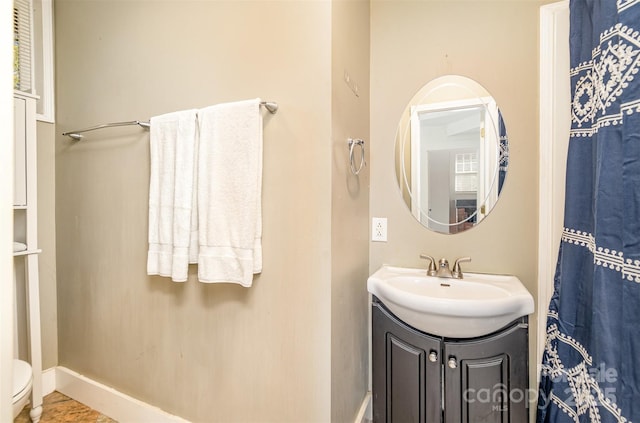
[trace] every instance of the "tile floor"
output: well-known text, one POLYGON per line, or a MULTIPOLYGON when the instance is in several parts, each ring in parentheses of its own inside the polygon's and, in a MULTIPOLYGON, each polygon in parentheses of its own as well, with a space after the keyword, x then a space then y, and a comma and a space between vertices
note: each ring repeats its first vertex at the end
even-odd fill
MULTIPOLYGON (((92 409, 87 406, 68 397, 56 391, 44 397, 43 406, 43 412, 40 422, 43 423, 117 423, 116 421, 92 409)), ((30 423, 29 412, 30 408, 27 407, 15 418, 14 423, 30 423)))

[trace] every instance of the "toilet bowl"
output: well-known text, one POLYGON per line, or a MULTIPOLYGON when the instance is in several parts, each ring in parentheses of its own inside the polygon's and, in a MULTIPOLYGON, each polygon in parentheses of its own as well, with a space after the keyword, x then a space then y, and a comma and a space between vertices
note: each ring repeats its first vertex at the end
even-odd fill
POLYGON ((30 365, 25 361, 14 359, 13 362, 13 417, 15 418, 22 410, 28 402, 32 387, 32 370, 30 365))

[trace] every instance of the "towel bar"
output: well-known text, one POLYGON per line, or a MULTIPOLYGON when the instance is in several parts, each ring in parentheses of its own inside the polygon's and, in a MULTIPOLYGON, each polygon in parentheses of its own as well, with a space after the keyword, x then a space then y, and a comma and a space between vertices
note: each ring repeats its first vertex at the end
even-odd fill
MULTIPOLYGON (((118 122, 102 124, 83 129, 65 132, 61 134, 64 136, 68 136, 75 140, 80 140, 84 137, 80 133, 96 130, 112 127, 126 126, 137 125, 144 128, 150 128, 150 123, 136 120, 134 121, 130 121, 118 122)), ((259 105, 266 108, 271 114, 275 114, 278 110, 278 105, 276 102, 272 102, 262 101, 259 105)))
POLYGON ((80 140, 84 137, 80 133, 101 129, 105 128, 114 127, 134 125, 138 125, 145 128, 149 128, 150 124, 147 122, 140 122, 142 121, 132 121, 118 122, 102 124, 79 130, 72 131, 66 132, 61 135, 68 136, 75 140, 80 140))

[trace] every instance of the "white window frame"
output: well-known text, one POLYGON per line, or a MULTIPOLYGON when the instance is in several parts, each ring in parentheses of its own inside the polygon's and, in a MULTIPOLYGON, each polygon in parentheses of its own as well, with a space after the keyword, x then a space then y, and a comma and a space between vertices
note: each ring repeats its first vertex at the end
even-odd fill
POLYGON ((50 123, 55 123, 54 74, 54 56, 53 13, 53 0, 33 0, 34 18, 37 16, 41 19, 34 19, 34 39, 34 51, 39 57, 35 59, 35 63, 41 66, 35 66, 35 82, 36 92, 39 97, 37 101, 37 112, 36 116, 37 120, 50 123))

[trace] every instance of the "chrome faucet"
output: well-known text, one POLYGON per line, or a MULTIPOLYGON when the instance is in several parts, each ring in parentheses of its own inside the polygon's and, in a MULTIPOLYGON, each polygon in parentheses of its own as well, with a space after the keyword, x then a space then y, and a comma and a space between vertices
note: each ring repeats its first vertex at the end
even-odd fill
POLYGON ((464 257, 456 259, 454 263, 453 270, 450 269, 448 260, 445 258, 441 258, 439 261, 438 266, 436 269, 435 261, 432 257, 427 255, 421 254, 420 258, 429 260, 430 261, 427 272, 427 276, 434 276, 438 277, 447 278, 463 279, 463 274, 459 263, 468 262, 472 261, 470 257, 464 257))

